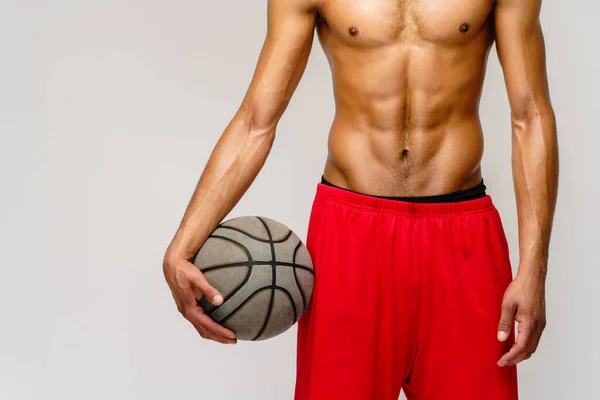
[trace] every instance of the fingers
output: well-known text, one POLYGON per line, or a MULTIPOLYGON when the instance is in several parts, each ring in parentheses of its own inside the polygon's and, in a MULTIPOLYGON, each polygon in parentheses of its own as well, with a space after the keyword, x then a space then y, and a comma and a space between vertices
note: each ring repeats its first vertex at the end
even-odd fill
POLYGON ((534 332, 530 347, 530 353, 532 354, 537 350, 539 343, 541 339, 543 328, 541 328, 538 330, 534 329, 534 332))
POLYGON ((201 307, 196 304, 193 304, 183 309, 182 315, 193 325, 200 335, 203 338, 216 341, 220 343, 229 344, 236 344, 235 333, 229 329, 219 324, 207 315, 204 312, 201 307))
POLYGON ((216 288, 211 285, 203 274, 192 264, 188 261, 184 261, 167 270, 166 276, 179 311, 187 320, 191 322, 202 337, 222 343, 236 343, 235 333, 219 324, 210 318, 198 304, 199 299, 203 297, 216 306, 221 305, 224 301, 223 297, 216 288))
POLYGON ((502 304, 502 309, 498 329, 498 340, 504 342, 509 338, 514 325, 514 320, 518 321, 518 334, 515 342, 508 352, 503 355, 498 362, 498 366, 512 366, 529 358, 536 350, 546 324, 545 319, 545 303, 543 287, 543 282, 537 279, 522 275, 520 279, 516 277, 506 290, 502 304))
POLYGON ((530 357, 532 353, 531 348, 533 329, 530 317, 525 317, 518 323, 518 333, 516 342, 508 352, 502 356, 498 363, 499 366, 512 366, 525 359, 530 357))
POLYGON ((202 337, 205 339, 214 341, 219 343, 226 344, 236 344, 237 340, 221 336, 216 335, 212 333, 201 327, 194 326, 200 335, 202 337))
POLYGON ((523 360, 530 358, 533 353, 537 350, 544 328, 545 330, 546 323, 545 319, 541 320, 533 320, 532 327, 532 332, 530 340, 530 344, 525 358, 523 360))
POLYGON ((203 313, 198 316, 197 321, 204 327, 211 332, 217 335, 233 339, 236 337, 235 332, 221 325, 216 322, 209 316, 203 313))
POLYGON ((219 291, 210 285, 208 281, 205 276, 201 273, 194 276, 194 284, 201 290, 202 296, 206 298, 210 302, 217 307, 223 303, 223 298, 219 291))
POLYGON ((502 310, 501 317, 499 323, 497 336, 499 341, 504 342, 509 336, 513 328, 516 308, 514 303, 510 303, 505 300, 502 305, 502 310))

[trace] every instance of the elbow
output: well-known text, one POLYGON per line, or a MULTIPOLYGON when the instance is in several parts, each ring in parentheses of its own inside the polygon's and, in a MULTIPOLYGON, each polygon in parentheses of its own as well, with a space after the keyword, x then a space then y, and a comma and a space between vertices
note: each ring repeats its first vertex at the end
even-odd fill
POLYGON ((514 132, 526 132, 531 125, 545 125, 548 121, 555 125, 555 115, 552 106, 548 100, 540 101, 526 100, 511 108, 511 122, 514 132))
POLYGON ((240 110, 239 115, 240 120, 243 121, 248 137, 252 139, 269 140, 274 140, 277 125, 281 114, 275 109, 270 109, 267 107, 245 107, 240 110))

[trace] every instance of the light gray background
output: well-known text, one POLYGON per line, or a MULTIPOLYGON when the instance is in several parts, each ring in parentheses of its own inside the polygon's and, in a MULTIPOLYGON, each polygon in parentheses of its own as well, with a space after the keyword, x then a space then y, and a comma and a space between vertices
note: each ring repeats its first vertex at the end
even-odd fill
MULTIPOLYGON (((0 399, 292 399, 295 368, 295 328, 268 342, 223 346, 201 340, 191 326, 179 316, 162 277, 161 260, 213 145, 237 108, 248 85, 265 33, 265 0, 225 1, 90 0, 78 1, 1 0, 0 5, 0 244, 2 251, 2 274, 0 278, 0 399)), ((550 85, 559 128, 562 170, 547 289, 548 325, 538 353, 519 368, 522 399, 599 399, 600 271, 597 260, 599 223, 600 167, 598 128, 600 80, 598 2, 546 0, 542 16, 547 45, 550 85)), ((334 110, 329 70, 317 42, 304 77, 279 127, 278 135, 267 165, 231 215, 265 215, 283 222, 305 238, 311 200, 326 157, 326 136, 334 110)), ((483 176, 501 212, 516 265, 517 230, 510 164, 509 110, 498 59, 492 51, 481 109, 486 141, 483 176)))

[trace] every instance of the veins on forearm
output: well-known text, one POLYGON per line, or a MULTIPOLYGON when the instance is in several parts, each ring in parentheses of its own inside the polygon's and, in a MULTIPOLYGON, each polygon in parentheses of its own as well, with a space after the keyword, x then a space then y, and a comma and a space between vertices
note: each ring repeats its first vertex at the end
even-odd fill
POLYGON ((513 120, 513 170, 519 222, 519 251, 522 264, 540 265, 544 270, 547 262, 549 244, 555 207, 558 181, 558 153, 554 115, 551 109, 528 113, 528 117, 513 120))

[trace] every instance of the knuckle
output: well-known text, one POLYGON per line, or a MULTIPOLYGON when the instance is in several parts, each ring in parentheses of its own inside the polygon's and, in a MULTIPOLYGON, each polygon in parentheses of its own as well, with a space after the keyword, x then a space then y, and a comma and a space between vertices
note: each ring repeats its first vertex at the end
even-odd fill
POLYGON ((538 331, 540 327, 540 325, 539 321, 535 320, 530 323, 528 328, 527 331, 531 334, 538 331))
POLYGON ((191 321, 193 314, 193 308, 189 306, 184 306, 181 312, 183 316, 187 319, 191 321))
POLYGON ((184 316, 188 317, 190 313, 190 309, 189 306, 182 306, 181 308, 181 312, 184 316))
POLYGON ((205 339, 207 339, 209 335, 209 332, 205 329, 202 327, 198 325, 194 325, 196 326, 196 329, 201 337, 205 339))

